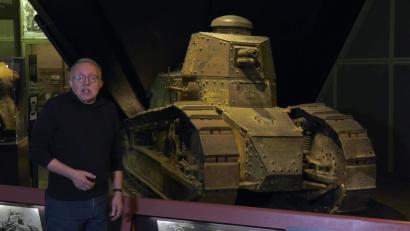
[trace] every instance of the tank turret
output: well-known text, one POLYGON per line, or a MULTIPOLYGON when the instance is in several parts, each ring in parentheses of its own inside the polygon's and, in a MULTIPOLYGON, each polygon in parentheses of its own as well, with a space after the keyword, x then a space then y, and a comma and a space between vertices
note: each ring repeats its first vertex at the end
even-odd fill
POLYGON ((251 35, 251 30, 253 27, 253 23, 248 20, 242 17, 234 15, 225 15, 227 16, 222 16, 215 19, 211 22, 211 28, 213 28, 213 32, 217 33, 228 34, 250 35, 251 35))
MULTIPOLYGON (((270 45, 269 38, 260 36, 250 36, 250 30, 252 27, 252 23, 244 18, 237 16, 224 16, 213 20, 212 25, 215 32, 201 32, 193 34, 190 41, 184 63, 179 75, 169 78, 168 74, 160 75, 156 80, 165 84, 170 91, 176 92, 171 101, 187 101, 197 100, 202 101, 207 104, 222 107, 228 106, 233 107, 272 107, 276 105, 276 91, 275 74, 270 45)), ((153 93, 153 103, 150 107, 162 106, 170 101, 165 101, 159 104, 158 98, 164 98, 153 93)), ((158 92, 154 86, 153 90, 158 92)), ((156 82, 153 86, 159 85, 156 82)))
POLYGON ((150 109, 127 121, 126 150, 124 164, 127 175, 126 186, 131 193, 150 195, 168 199, 192 200, 225 203, 241 203, 241 196, 250 194, 257 198, 262 196, 266 198, 265 205, 295 206, 303 209, 335 212, 355 210, 365 205, 368 191, 375 187, 375 154, 365 129, 350 116, 342 114, 322 104, 306 104, 281 108, 276 106, 276 79, 269 38, 251 35, 252 23, 245 18, 230 15, 220 17, 212 21, 213 32, 199 32, 192 35, 182 69, 160 74, 153 83, 151 90, 150 109))

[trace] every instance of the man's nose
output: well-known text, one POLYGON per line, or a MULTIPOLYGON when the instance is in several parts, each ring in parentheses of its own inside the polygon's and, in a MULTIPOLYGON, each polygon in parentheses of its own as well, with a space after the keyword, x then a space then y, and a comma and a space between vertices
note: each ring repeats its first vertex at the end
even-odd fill
POLYGON ((89 78, 87 77, 85 77, 84 80, 83 84, 87 85, 91 84, 91 82, 89 78))

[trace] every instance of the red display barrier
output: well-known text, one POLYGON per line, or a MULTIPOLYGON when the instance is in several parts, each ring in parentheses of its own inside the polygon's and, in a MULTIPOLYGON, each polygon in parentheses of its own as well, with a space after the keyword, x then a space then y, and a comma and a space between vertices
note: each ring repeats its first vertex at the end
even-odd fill
MULTIPOLYGON (((399 231, 410 230, 410 222, 370 218, 335 215, 301 212, 258 208, 194 202, 177 201, 141 198, 133 198, 125 197, 125 212, 121 222, 121 231, 128 231, 132 230, 139 231, 150 231, 144 230, 132 224, 136 217, 141 217, 148 220, 150 217, 159 218, 174 219, 182 221, 189 221, 232 225, 250 227, 254 228, 277 229, 292 231, 301 231, 305 230, 314 231, 324 231, 369 230, 374 231, 380 230, 399 231)), ((32 188, 8 186, 0 186, 0 201, 4 202, 25 204, 42 206, 44 203, 44 191, 32 188)))

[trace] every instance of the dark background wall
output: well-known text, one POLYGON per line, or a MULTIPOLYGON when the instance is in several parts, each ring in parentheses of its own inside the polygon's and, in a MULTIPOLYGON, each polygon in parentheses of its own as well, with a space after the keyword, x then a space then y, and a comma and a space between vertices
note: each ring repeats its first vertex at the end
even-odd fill
POLYGON ((84 56, 92 57, 101 62, 107 78, 118 78, 122 75, 126 76, 139 100, 146 105, 145 91, 158 73, 167 71, 168 67, 174 69, 182 63, 191 33, 199 31, 210 31, 209 25, 212 19, 227 14, 236 14, 247 18, 254 23, 253 34, 271 37, 272 51, 276 67, 278 87, 278 101, 281 106, 314 101, 324 82, 363 3, 363 0, 340 0, 336 1, 316 0, 307 1, 295 0, 267 1, 269 0, 239 1, 230 0, 174 1, 107 1, 92 0, 88 1, 74 0, 69 2, 48 0, 33 0, 30 1, 39 13, 39 18, 43 23, 43 27, 48 33, 68 64, 79 57, 84 56))

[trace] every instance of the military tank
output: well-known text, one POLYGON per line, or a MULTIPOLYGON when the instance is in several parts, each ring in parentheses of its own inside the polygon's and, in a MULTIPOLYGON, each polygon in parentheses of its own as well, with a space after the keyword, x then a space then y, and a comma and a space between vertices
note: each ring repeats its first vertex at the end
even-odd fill
POLYGON ((123 159, 126 176, 125 186, 130 194, 157 197, 167 199, 211 202, 231 204, 244 204, 239 200, 243 194, 266 198, 264 203, 270 206, 331 212, 344 212, 364 208, 369 190, 375 189, 375 154, 365 129, 349 115, 344 115, 320 103, 305 104, 283 108, 276 106, 276 79, 269 38, 251 35, 252 22, 239 16, 229 15, 214 19, 211 24, 214 32, 199 32, 192 35, 183 65, 181 69, 160 74, 155 80, 150 91, 151 95, 149 109, 126 121, 126 151, 123 159))

